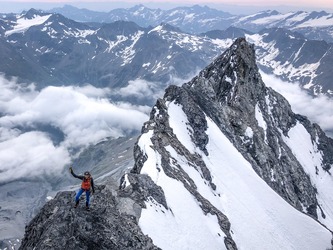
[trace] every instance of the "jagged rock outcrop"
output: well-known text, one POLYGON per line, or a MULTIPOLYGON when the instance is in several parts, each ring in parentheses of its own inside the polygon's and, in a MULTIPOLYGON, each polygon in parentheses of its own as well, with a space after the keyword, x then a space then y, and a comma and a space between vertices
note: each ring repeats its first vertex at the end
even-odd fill
POLYGON ((41 210, 37 216, 32 220, 26 228, 25 236, 20 247, 21 250, 56 249, 109 249, 159 249, 153 243, 151 239, 142 233, 139 227, 135 216, 123 213, 117 206, 121 203, 117 196, 114 187, 109 184, 96 186, 96 192, 93 197, 93 201, 91 207, 91 211, 86 211, 83 200, 78 208, 73 208, 75 193, 69 191, 59 192, 55 198, 47 203, 41 210))
MULTIPOLYGON (((288 137, 288 132, 298 123, 302 124, 312 136, 313 143, 317 141, 323 157, 322 166, 317 166, 327 172, 333 164, 333 151, 333 140, 327 137, 318 125, 312 125, 305 117, 293 113, 287 100, 271 89, 266 87, 261 78, 255 60, 255 53, 254 46, 247 43, 245 39, 240 38, 233 45, 211 65, 201 72, 199 76, 183 86, 203 112, 208 115, 251 164, 259 176, 292 205, 301 211, 305 208, 306 212, 314 218, 318 218, 317 209, 319 205, 316 199, 316 189, 312 184, 310 178, 301 165, 282 137, 288 137), (253 132, 247 134, 247 129, 253 132)), ((180 97, 179 93, 169 90, 166 94, 170 100, 180 97)), ((184 110, 188 117, 194 116, 184 108, 184 110)))

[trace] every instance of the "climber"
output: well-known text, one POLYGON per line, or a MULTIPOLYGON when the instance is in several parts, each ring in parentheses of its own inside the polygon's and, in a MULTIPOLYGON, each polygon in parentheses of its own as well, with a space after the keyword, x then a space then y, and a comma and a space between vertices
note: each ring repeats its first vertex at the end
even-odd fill
POLYGON ((83 192, 86 192, 86 210, 90 210, 89 206, 90 204, 90 193, 92 188, 92 193, 94 193, 95 192, 93 179, 88 171, 87 170, 84 174, 84 176, 79 176, 75 174, 71 166, 70 168, 70 172, 74 177, 82 180, 81 188, 80 189, 76 195, 75 200, 76 202, 74 208, 76 208, 79 204, 79 199, 83 192))

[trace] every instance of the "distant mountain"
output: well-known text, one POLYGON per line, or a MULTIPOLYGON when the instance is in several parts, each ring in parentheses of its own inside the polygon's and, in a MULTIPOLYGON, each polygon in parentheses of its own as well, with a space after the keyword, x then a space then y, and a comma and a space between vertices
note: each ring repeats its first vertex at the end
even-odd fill
POLYGON ((65 5, 64 7, 50 10, 51 13, 59 13, 71 19, 82 22, 99 22, 108 23, 121 20, 126 21, 132 21, 143 27, 156 26, 162 23, 168 23, 190 33, 199 33, 215 29, 224 29, 229 27, 232 23, 232 21, 235 17, 229 13, 203 6, 195 5, 191 7, 180 7, 168 10, 154 9, 147 8, 143 5, 137 5, 131 8, 125 9, 115 9, 107 13, 90 11, 85 9, 79 9, 69 5, 65 5))
POLYGON ((276 11, 265 11, 252 15, 246 16, 241 18, 232 25, 256 32, 266 28, 283 28, 288 29, 292 31, 296 31, 304 35, 306 38, 314 40, 324 40, 331 43, 333 42, 333 14, 324 11, 318 12, 314 11, 312 12, 308 12, 302 11, 285 13, 283 14, 276 11))
POLYGON ((224 30, 212 30, 201 34, 201 36, 206 36, 213 39, 235 39, 240 37, 244 37, 247 35, 251 35, 254 33, 240 28, 237 28, 232 26, 224 30))
POLYGON ((299 82, 302 87, 308 90, 314 95, 319 95, 325 93, 329 96, 333 96, 333 83, 328 79, 332 79, 333 75, 331 72, 330 67, 333 63, 333 44, 324 41, 310 40, 305 38, 297 32, 292 32, 288 30, 279 28, 272 28, 263 30, 257 34, 251 35, 246 35, 247 40, 255 44, 258 56, 258 63, 263 70, 269 73, 271 73, 285 80, 292 82, 299 82))
POLYGON ((106 19, 108 14, 105 12, 94 11, 87 9, 80 9, 70 5, 67 4, 62 7, 58 8, 54 8, 49 11, 51 13, 60 14, 70 19, 80 22, 97 22, 101 23, 102 22, 106 19))
POLYGON ((96 190, 96 200, 90 212, 74 209, 72 199, 74 192, 59 192, 27 226, 21 249, 62 249, 69 246, 73 249, 83 249, 87 246, 100 249, 218 249, 237 250, 244 246, 249 249, 332 249, 333 213, 331 209, 333 205, 331 197, 332 190, 333 140, 327 137, 318 125, 312 123, 304 116, 293 113, 288 102, 280 94, 265 86, 256 65, 255 50, 244 38, 239 38, 228 49, 190 81, 180 86, 168 86, 163 98, 158 99, 150 114, 150 119, 143 125, 141 134, 134 147, 134 167, 122 177, 120 187, 116 188, 114 183, 107 182, 96 190))
MULTIPOLYGON (((317 95, 321 93, 333 95, 331 78, 333 73, 328 66, 332 64, 332 45, 323 41, 309 40, 300 34, 283 29, 266 29, 258 33, 253 33, 240 28, 230 27, 224 31, 215 30, 199 35, 193 35, 183 32, 178 28, 165 23, 154 27, 143 28, 132 22, 122 21, 107 24, 95 25, 76 22, 59 14, 52 14, 31 10, 24 14, 2 19, 3 34, 0 38, 1 55, 0 70, 8 76, 15 76, 25 80, 35 82, 39 88, 50 85, 82 85, 88 83, 100 87, 122 88, 128 85, 130 80, 141 79, 154 83, 153 91, 163 90, 174 79, 185 79, 195 74, 197 70, 204 67, 231 44, 232 40, 240 36, 246 36, 248 40, 254 43, 258 52, 258 62, 260 67, 267 72, 292 81, 298 81, 313 94, 317 95)), ((123 98, 118 92, 114 92, 113 99, 123 98)), ((145 101, 151 105, 152 99, 145 101)), ((139 101, 132 98, 132 102, 139 101)))
POLYGON ((183 79, 193 75, 195 71, 203 67, 219 53, 225 49, 232 41, 217 43, 208 38, 194 36, 187 34, 168 24, 162 24, 155 27, 143 28, 132 22, 120 21, 96 26, 76 22, 59 14, 36 13, 34 9, 24 14, 19 15, 13 20, 2 20, 7 24, 0 41, 4 47, 0 67, 0 71, 9 76, 15 76, 25 80, 35 82, 39 88, 50 85, 80 85, 88 83, 100 87, 125 87, 129 81, 139 78, 148 81, 162 83, 161 90, 172 77, 183 79))
POLYGON ((107 12, 96 12, 84 9, 80 9, 67 5, 63 7, 51 10, 52 13, 59 13, 71 19, 83 22, 112 22, 120 20, 132 21, 143 27, 154 26, 164 23, 168 23, 181 29, 186 32, 197 34, 207 32, 213 30, 223 30, 231 26, 242 28, 254 32, 258 32, 265 28, 284 28, 299 32, 309 39, 316 40, 323 40, 333 43, 333 14, 324 11, 318 12, 315 11, 311 12, 302 11, 285 13, 283 14, 273 10, 265 11, 250 15, 242 16, 232 15, 228 13, 207 7, 203 7, 196 5, 192 7, 181 7, 168 10, 152 9, 139 5, 126 9, 118 9, 107 12))

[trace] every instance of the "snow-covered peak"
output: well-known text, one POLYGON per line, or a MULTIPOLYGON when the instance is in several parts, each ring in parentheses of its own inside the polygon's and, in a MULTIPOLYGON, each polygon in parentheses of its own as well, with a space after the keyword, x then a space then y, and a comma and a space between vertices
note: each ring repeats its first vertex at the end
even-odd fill
POLYGON ((251 15, 242 17, 236 21, 233 25, 247 29, 253 31, 259 31, 265 28, 271 28, 276 27, 289 29, 297 31, 307 35, 311 38, 319 39, 313 35, 319 35, 326 40, 329 36, 332 37, 333 19, 333 14, 324 12, 325 11, 319 12, 314 11, 312 12, 301 11, 295 12, 281 13, 274 11, 264 11, 266 12, 261 12, 251 15))
POLYGON ((328 27, 333 26, 333 14, 329 14, 325 12, 324 12, 320 15, 311 15, 307 18, 304 18, 303 21, 296 25, 294 29, 303 28, 307 27, 310 28, 328 27))

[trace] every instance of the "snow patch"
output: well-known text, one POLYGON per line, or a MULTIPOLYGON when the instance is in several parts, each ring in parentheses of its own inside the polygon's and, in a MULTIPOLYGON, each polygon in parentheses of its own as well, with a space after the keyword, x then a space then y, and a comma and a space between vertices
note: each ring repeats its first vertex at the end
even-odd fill
POLYGON ((6 31, 5 34, 7 36, 11 35, 15 33, 22 33, 29 29, 30 27, 35 26, 42 24, 47 21, 51 14, 50 15, 42 16, 36 16, 35 14, 34 18, 30 19, 22 18, 17 19, 16 25, 14 26, 12 30, 6 31))
POLYGON ((333 16, 332 14, 328 14, 330 15, 323 16, 319 18, 313 19, 308 20, 296 26, 296 28, 304 28, 309 27, 313 28, 326 27, 333 26, 333 16))
POLYGON ((253 132, 252 128, 248 127, 247 127, 245 132, 245 136, 250 137, 248 138, 253 138, 253 132))
POLYGON ((156 151, 154 151, 152 147, 153 145, 151 141, 151 138, 153 134, 153 130, 150 130, 146 133, 142 134, 138 142, 138 145, 141 149, 143 154, 147 155, 148 157, 143 166, 140 173, 142 174, 146 174, 150 176, 154 182, 158 182, 157 181, 159 177, 159 170, 158 166, 160 165, 161 157, 156 151))
POLYGON ((267 124, 264 119, 263 116, 262 112, 258 104, 258 102, 255 107, 255 115, 256 119, 258 122, 258 127, 259 125, 262 129, 263 128, 265 136, 265 141, 268 145, 267 138, 267 124))
POLYGON ((175 134, 180 142, 192 153, 195 152, 195 146, 191 139, 191 136, 190 136, 193 132, 192 128, 188 125, 189 123, 188 119, 181 106, 177 104, 176 105, 174 101, 169 104, 168 108, 169 120, 169 124, 175 134))
POLYGON ((206 216, 202 211, 198 203, 190 193, 186 189, 182 183, 174 179, 167 176, 161 168, 160 176, 156 184, 162 187, 166 198, 169 209, 166 210, 159 204, 152 199, 146 203, 146 209, 142 209, 139 225, 144 233, 153 239, 154 243, 163 250, 186 249, 226 249, 224 243, 224 234, 219 227, 216 216, 208 214, 206 216))

